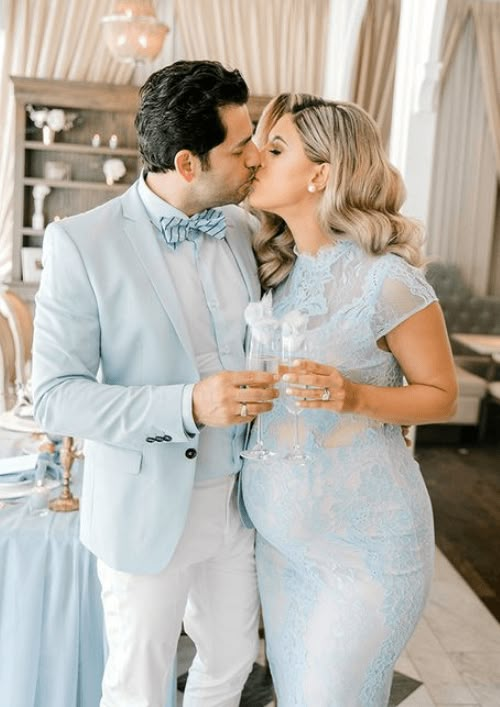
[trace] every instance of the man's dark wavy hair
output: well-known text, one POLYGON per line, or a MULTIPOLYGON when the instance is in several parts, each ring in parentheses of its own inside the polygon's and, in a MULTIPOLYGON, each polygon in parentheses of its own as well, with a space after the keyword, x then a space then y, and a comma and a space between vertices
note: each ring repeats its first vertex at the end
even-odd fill
POLYGON ((175 169, 174 158, 178 150, 187 149, 200 158, 204 170, 209 166, 208 151, 223 142, 226 136, 226 129, 219 114, 219 108, 228 105, 245 105, 248 100, 248 87, 238 70, 227 70, 221 63, 213 61, 178 61, 157 71, 150 76, 140 90, 140 106, 135 120, 139 149, 147 172, 163 172, 175 169))

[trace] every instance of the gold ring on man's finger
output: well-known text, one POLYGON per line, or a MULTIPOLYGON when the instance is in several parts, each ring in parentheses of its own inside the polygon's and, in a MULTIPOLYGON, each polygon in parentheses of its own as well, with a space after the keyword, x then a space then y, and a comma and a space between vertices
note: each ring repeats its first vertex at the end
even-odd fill
POLYGON ((240 412, 240 416, 243 417, 247 417, 248 415, 248 408, 246 403, 241 403, 240 412))

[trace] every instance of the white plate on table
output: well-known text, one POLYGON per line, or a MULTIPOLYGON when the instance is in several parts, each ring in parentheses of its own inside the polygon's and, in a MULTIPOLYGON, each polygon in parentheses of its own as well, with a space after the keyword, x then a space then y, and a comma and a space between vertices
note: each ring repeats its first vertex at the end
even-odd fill
POLYGON ((16 473, 19 474, 24 472, 28 473, 32 473, 36 466, 38 458, 38 453, 31 454, 22 454, 1 458, 0 459, 0 483, 3 477, 16 473))
POLYGON ((42 431, 32 417, 25 417, 15 414, 14 410, 9 410, 0 414, 0 427, 9 431, 35 433, 42 433, 42 431))
MULTIPOLYGON (((16 484, 5 484, 0 485, 0 500, 16 499, 28 496, 31 492, 34 485, 34 479, 29 479, 16 484)), ((60 486, 61 481, 57 479, 49 479, 45 478, 45 485, 48 490, 51 490, 60 486)))
POLYGON ((24 494, 25 491, 30 491, 34 484, 34 478, 32 475, 31 477, 17 482, 6 483, 0 482, 0 499, 4 499, 8 498, 17 497, 24 494))
MULTIPOLYGON (((29 494, 34 485, 34 477, 38 454, 27 454, 0 459, 0 499, 10 499, 23 497, 29 494), (15 474, 22 475, 24 472, 28 478, 15 481, 9 480, 9 476, 15 474)), ((60 484, 60 480, 47 478, 45 482, 48 489, 54 488, 60 484)))

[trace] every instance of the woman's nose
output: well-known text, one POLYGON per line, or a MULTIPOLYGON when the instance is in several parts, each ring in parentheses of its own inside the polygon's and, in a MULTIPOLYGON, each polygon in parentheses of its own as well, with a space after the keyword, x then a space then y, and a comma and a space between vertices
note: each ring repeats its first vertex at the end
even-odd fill
POLYGON ((262 166, 265 164, 267 152, 265 148, 263 148, 259 150, 259 157, 260 165, 262 166))

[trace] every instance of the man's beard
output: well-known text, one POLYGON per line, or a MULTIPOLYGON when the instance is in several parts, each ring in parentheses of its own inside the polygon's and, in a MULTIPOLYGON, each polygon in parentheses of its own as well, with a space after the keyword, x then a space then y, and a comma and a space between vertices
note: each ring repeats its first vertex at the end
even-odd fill
POLYGON ((238 187, 229 191, 220 191, 216 194, 212 194, 213 199, 207 199, 207 203, 210 202, 207 208, 232 204, 238 204, 245 200, 252 188, 252 181, 249 180, 238 187))

